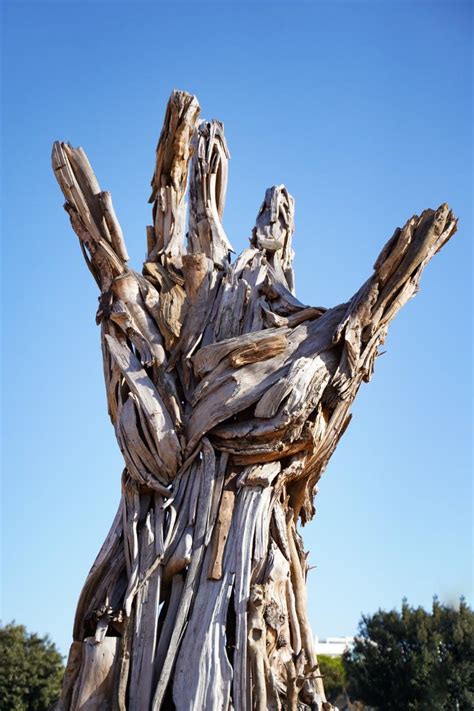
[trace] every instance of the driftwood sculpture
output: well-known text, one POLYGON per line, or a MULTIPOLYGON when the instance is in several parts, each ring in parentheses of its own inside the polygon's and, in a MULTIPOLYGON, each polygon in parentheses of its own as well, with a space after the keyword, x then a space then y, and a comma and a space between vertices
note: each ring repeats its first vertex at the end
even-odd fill
POLYGON ((158 146, 152 185, 153 224, 147 228, 147 255, 141 275, 128 267, 127 248, 108 192, 102 192, 83 150, 56 141, 52 157, 55 174, 66 199, 65 207, 100 295, 96 321, 100 324, 108 409, 125 462, 120 508, 81 593, 59 709, 196 710, 328 709, 308 621, 305 588, 307 561, 296 523, 311 520, 316 485, 350 420, 350 408, 361 383, 370 379, 379 348, 396 313, 416 292, 424 266, 456 231, 456 220, 446 204, 410 218, 403 228, 397 228, 375 262, 373 273, 352 299, 331 309, 303 305, 295 296, 292 263, 294 200, 283 185, 267 189, 248 247, 231 263, 232 248, 222 225, 229 155, 220 121, 198 121, 199 105, 194 97, 176 90, 170 97, 158 146), (189 208, 186 240, 186 192, 189 183, 189 208))

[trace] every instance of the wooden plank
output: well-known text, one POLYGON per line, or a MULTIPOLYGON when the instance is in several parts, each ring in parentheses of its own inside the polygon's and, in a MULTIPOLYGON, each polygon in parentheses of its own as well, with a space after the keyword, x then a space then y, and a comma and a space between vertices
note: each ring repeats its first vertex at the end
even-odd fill
POLYGON ((212 580, 219 580, 222 576, 222 566, 225 546, 230 528, 235 499, 235 492, 231 490, 224 490, 222 496, 217 519, 211 544, 212 552, 208 576, 212 580))
POLYGON ((170 417, 154 385, 140 365, 137 359, 129 349, 122 345, 112 336, 106 334, 105 339, 111 354, 121 371, 131 390, 135 395, 146 418, 156 442, 158 462, 164 477, 169 480, 175 475, 180 462, 180 445, 170 417))

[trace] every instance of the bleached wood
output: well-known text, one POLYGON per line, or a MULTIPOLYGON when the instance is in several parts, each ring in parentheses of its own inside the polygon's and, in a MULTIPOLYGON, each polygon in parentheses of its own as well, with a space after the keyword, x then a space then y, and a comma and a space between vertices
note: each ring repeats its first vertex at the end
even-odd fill
POLYGON ((112 697, 114 666, 118 641, 118 637, 106 637, 103 642, 97 644, 93 638, 86 638, 83 643, 83 660, 76 687, 71 703, 71 711, 95 711, 99 708, 108 711, 112 709, 112 697))
POLYGON ((201 469, 202 485, 199 502, 191 560, 184 584, 166 656, 164 660, 159 679, 157 684, 152 706, 153 711, 157 711, 161 706, 178 651, 182 632, 186 622, 194 593, 194 586, 199 573, 201 560, 204 552, 204 539, 210 507, 212 501, 213 479, 213 461, 214 457, 212 448, 205 438, 203 444, 204 455, 201 469))
POLYGON ((200 108, 196 98, 184 92, 174 90, 167 107, 162 130, 157 146, 155 171, 151 182, 152 191, 149 202, 153 204, 154 224, 152 228, 154 244, 149 244, 148 261, 155 261, 160 254, 168 253, 175 257, 181 255, 184 223, 185 195, 189 162, 192 153, 191 140, 200 108))
POLYGON ((265 252, 268 260, 273 269, 276 280, 293 293, 294 289, 294 275, 292 265, 294 254, 292 247, 292 237, 294 230, 294 200, 284 185, 274 186, 266 191, 265 198, 258 214, 251 241, 257 248, 265 252))
POLYGON ((122 230, 115 213, 110 192, 105 191, 98 193, 99 201, 110 236, 110 240, 113 247, 119 258, 126 262, 130 259, 127 251, 122 230))
POLYGON ((152 185, 153 225, 147 227, 147 255, 142 275, 129 268, 125 240, 108 192, 102 191, 83 150, 58 141, 53 145, 53 170, 66 200, 65 208, 100 293, 96 321, 100 323, 107 407, 124 460, 121 501, 113 525, 86 580, 77 607, 72 644, 58 711, 77 709, 223 711, 328 709, 307 615, 306 594, 307 560, 296 525, 313 517, 316 486, 351 418, 351 406, 362 382, 369 381, 392 318, 417 291, 423 268, 456 231, 456 220, 446 204, 415 217, 396 230, 376 260, 373 272, 352 298, 332 308, 306 306, 295 297, 293 269, 294 200, 283 184, 267 189, 248 246, 233 262, 223 222, 229 155, 220 121, 198 121, 199 106, 194 96, 174 90, 168 104, 158 145, 152 185), (184 240, 187 183, 190 201, 187 245, 184 240))
POLYGON ((124 347, 109 334, 105 338, 111 354, 120 369, 123 376, 144 413, 149 427, 149 431, 153 439, 154 449, 153 453, 157 460, 161 472, 166 480, 172 479, 178 467, 180 461, 179 454, 180 450, 178 440, 170 417, 155 387, 130 350, 124 347))
POLYGON ((224 231, 222 220, 227 183, 227 164, 230 157, 224 135, 224 126, 218 121, 200 121, 194 139, 195 150, 191 166, 190 195, 190 216, 188 238, 189 251, 196 254, 204 254, 217 265, 224 266, 229 262, 229 252, 233 251, 224 231))
POLYGON ((200 378, 215 370, 220 363, 228 356, 227 362, 235 367, 241 365, 266 359, 283 351, 287 344, 286 336, 290 333, 290 329, 268 329, 264 331, 254 332, 238 337, 222 340, 217 343, 201 348, 193 359, 195 373, 200 378), (249 359, 245 359, 245 353, 255 354, 249 359), (273 353, 272 344, 276 344, 273 353), (244 354, 244 358, 242 361, 242 354, 244 354))

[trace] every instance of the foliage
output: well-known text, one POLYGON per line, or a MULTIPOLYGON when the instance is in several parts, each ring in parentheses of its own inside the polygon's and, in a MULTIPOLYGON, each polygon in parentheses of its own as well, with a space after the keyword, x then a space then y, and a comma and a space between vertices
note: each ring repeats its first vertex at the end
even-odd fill
POLYGON ((55 646, 47 636, 41 638, 35 634, 29 634, 24 626, 12 623, 0 627, 0 711, 46 711, 59 696, 63 670, 62 658, 55 646))
POLYGON ((403 709, 407 711, 471 711, 474 707, 474 613, 462 598, 458 608, 443 605, 435 598, 431 613, 420 607, 412 608, 403 600, 401 612, 394 610, 387 612, 380 610, 371 616, 363 616, 353 648, 344 654, 343 661, 347 673, 349 696, 386 711, 397 711, 403 709))
POLYGON ((318 655, 318 662, 321 674, 323 676, 324 688, 329 701, 334 702, 337 696, 344 691, 346 684, 346 675, 344 666, 341 657, 332 657, 325 655, 318 655))

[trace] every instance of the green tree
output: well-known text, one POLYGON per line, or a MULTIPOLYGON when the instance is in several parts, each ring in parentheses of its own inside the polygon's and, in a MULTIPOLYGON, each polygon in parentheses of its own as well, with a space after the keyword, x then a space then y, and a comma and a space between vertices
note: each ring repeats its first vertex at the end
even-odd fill
POLYGON ((334 702, 339 694, 340 694, 344 691, 346 684, 346 675, 344 665, 341 657, 332 657, 325 655, 318 655, 318 662, 323 680, 326 694, 329 701, 334 702))
POLYGON ((12 623, 0 627, 0 711, 46 711, 59 696, 63 670, 62 658, 55 646, 47 636, 43 637, 28 633, 24 626, 12 623))
POLYGON ((440 665, 443 670, 444 690, 446 694, 448 707, 456 710, 465 711, 474 709, 474 614, 462 597, 458 609, 441 605, 435 597, 433 604, 433 629, 436 641, 440 665))
POLYGON ((371 616, 363 616, 359 626, 359 632, 352 649, 345 653, 343 661, 347 675, 349 695, 371 706, 389 711, 449 711, 471 711, 474 707, 474 614, 462 598, 458 608, 442 605, 435 598, 431 613, 420 607, 412 608, 403 600, 401 612, 394 610, 388 612, 380 610, 371 616))

